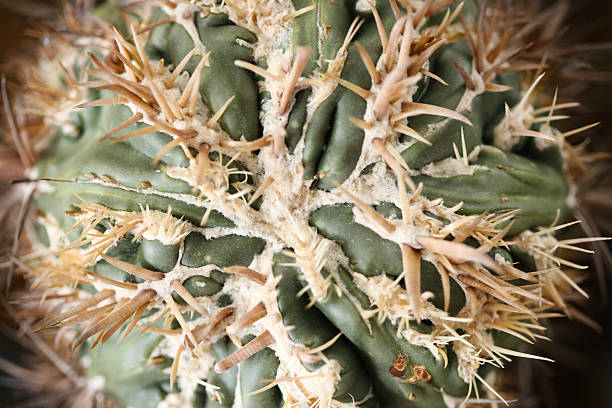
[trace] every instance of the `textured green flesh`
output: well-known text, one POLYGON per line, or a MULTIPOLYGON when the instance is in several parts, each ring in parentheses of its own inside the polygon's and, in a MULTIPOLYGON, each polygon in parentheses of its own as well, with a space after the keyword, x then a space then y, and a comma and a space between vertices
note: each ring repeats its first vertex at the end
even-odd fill
POLYGON ((567 202, 569 188, 564 178, 556 168, 545 163, 538 163, 512 153, 505 153, 495 148, 480 153, 474 164, 486 167, 490 170, 476 170, 473 175, 465 176, 437 177, 419 176, 414 178, 414 182, 423 182, 425 195, 431 197, 442 197, 446 206, 451 207, 463 201, 462 212, 468 214, 480 214, 484 212, 518 209, 520 210, 509 233, 511 235, 536 226, 552 224, 556 216, 556 210, 560 211, 561 219, 566 219, 570 212, 567 202))
MULTIPOLYGON (((104 388, 115 400, 119 404, 124 407, 155 408, 165 397, 167 393, 166 387, 169 383, 169 376, 161 371, 165 366, 147 364, 152 353, 163 337, 159 335, 134 331, 123 340, 119 340, 123 334, 122 329, 112 336, 105 342, 86 352, 89 363, 86 372, 87 377, 91 380, 98 377, 104 377, 104 388)), ((83 350, 89 349, 89 344, 85 343, 83 350)))
MULTIPOLYGON (((353 205, 337 205, 322 207, 312 213, 310 220, 311 225, 315 226, 320 234, 338 243, 349 258, 353 270, 366 276, 378 275, 383 273, 390 276, 399 276, 402 271, 401 251, 398 245, 393 242, 383 239, 374 232, 366 227, 354 222, 353 205)), ((421 261, 421 291, 429 291, 438 295, 434 297, 433 302, 438 308, 443 308, 442 289, 442 284, 439 274, 433 265, 425 261, 421 261)), ((451 294, 450 299, 449 312, 453 315, 457 314, 465 303, 465 296, 456 282, 451 279, 450 284, 451 294)))
MULTIPOLYGON (((273 350, 266 348, 242 362, 239 369, 240 381, 240 386, 243 408, 280 408, 283 406, 282 401, 282 395, 278 387, 274 387, 265 391, 249 396, 249 394, 269 385, 269 381, 275 380, 277 376, 277 370, 279 365, 279 361, 273 350)), ((253 340, 254 336, 250 335, 243 339, 242 343, 245 344, 253 340)))
POLYGON ((254 256, 263 250, 265 243, 262 239, 235 235, 224 236, 208 240, 199 233, 192 233, 184 240, 185 251, 181 263, 186 266, 193 267, 198 267, 210 264, 216 265, 220 267, 225 267, 237 265, 244 266, 248 266, 252 260, 254 256))
MULTIPOLYGON (((256 42, 256 37, 247 30, 232 23, 227 16, 220 14, 211 14, 203 18, 196 16, 195 21, 199 37, 207 52, 211 52, 207 63, 201 73, 200 92, 207 107, 215 114, 232 96, 236 97, 224 113, 220 120, 222 127, 235 141, 243 137, 250 141, 261 137, 261 130, 259 122, 259 94, 254 74, 233 64, 236 59, 254 63, 250 49, 237 43, 238 39, 251 43, 256 42)), ((192 39, 182 26, 176 23, 169 23, 154 29, 147 45, 149 53, 175 66, 194 48, 192 39)), ((201 59, 201 56, 193 56, 185 70, 192 74, 201 59)), ((160 12, 156 19, 161 20, 164 16, 160 12)))
POLYGON ((456 359, 449 358, 449 365, 445 370, 443 361, 435 359, 427 349, 409 344, 395 335, 396 330, 388 321, 381 325, 374 319, 370 320, 371 332, 363 320, 358 310, 347 294, 353 295, 363 308, 368 309, 369 305, 363 294, 355 287, 348 273, 340 268, 339 273, 345 293, 341 296, 334 290, 329 290, 326 298, 317 302, 317 307, 358 349, 368 371, 372 376, 376 395, 382 400, 383 406, 391 408, 412 407, 435 408, 445 408, 439 389, 451 395, 465 395, 467 384, 458 376, 456 359), (388 371, 402 349, 410 358, 410 364, 425 364, 432 377, 432 384, 422 383, 412 384, 399 381, 388 371), (416 399, 410 400, 413 393, 416 399))
MULTIPOLYGON (((299 280, 299 268, 284 265, 292 263, 292 258, 285 255, 276 254, 274 268, 274 276, 283 276, 277 286, 277 301, 286 327, 296 327, 288 333, 292 341, 312 349, 319 347, 331 340, 340 331, 333 325, 316 309, 308 306, 309 302, 305 294, 299 297, 296 296, 304 288, 299 280)), ((349 342, 343 336, 324 352, 327 358, 336 360, 342 366, 341 379, 336 385, 335 399, 346 402, 362 400, 370 390, 370 381, 368 377, 361 369, 362 364, 349 342)), ((310 369, 316 368, 320 365, 306 365, 310 369)))
MULTIPOLYGON (((206 381, 217 388, 214 394, 210 391, 208 393, 208 400, 204 407, 209 408, 231 407, 234 403, 238 372, 238 367, 236 366, 222 373, 217 373, 213 371, 206 381)), ((238 349, 227 336, 212 345, 216 363, 227 357, 232 353, 238 349)))
MULTIPOLYGON (((505 102, 511 107, 519 101, 520 84, 516 75, 508 74, 498 76, 496 83, 513 87, 512 91, 496 93, 488 92, 475 97, 467 111, 461 112, 472 122, 473 126, 455 120, 437 116, 424 115, 409 119, 408 125, 426 138, 431 142, 431 146, 418 142, 405 149, 401 154, 408 166, 413 169, 419 169, 430 163, 454 156, 453 144, 462 149, 461 134, 463 130, 466 149, 468 153, 481 143, 492 141, 493 126, 500 122, 503 118, 505 102)), ((444 85, 432 80, 425 93, 419 102, 443 107, 454 110, 465 92, 465 82, 451 61, 452 58, 469 72, 472 64, 471 55, 467 42, 464 40, 440 49, 430 60, 432 70, 442 77, 449 85, 444 85)))
MULTIPOLYGON (((360 155, 363 141, 363 131, 349 122, 349 117, 362 117, 366 107, 365 101, 355 94, 342 86, 338 86, 335 90, 317 109, 305 133, 303 159, 305 178, 312 178, 318 175, 322 178, 317 187, 324 189, 333 189, 335 182, 343 182, 353 170, 360 155)), ((328 35, 321 46, 324 51, 324 58, 334 58, 342 45, 351 22, 357 15, 354 9, 356 1, 337 1, 325 0, 317 3, 317 11, 320 15, 319 27, 332 26, 328 30, 328 35), (344 29, 336 31, 340 26, 344 29)), ((347 48, 348 55, 342 71, 341 77, 366 89, 370 88, 370 80, 354 42, 347 48)), ((314 50, 319 50, 317 23, 312 12, 296 18, 293 41, 295 46, 309 46, 314 50)), ((369 18, 358 32, 354 41, 359 41, 373 59, 377 60, 382 48, 373 19, 369 18)), ((377 7, 388 32, 395 20, 387 2, 380 2, 377 7)), ((304 1, 293 1, 303 7, 309 5, 304 1)), ((319 56, 315 51, 311 61, 319 56)), ((315 65, 309 65, 307 69, 313 70, 315 65)), ((303 109, 300 104, 297 109, 303 109)))
MULTIPOLYGON (((210 277, 199 275, 195 275, 188 278, 182 282, 183 287, 194 297, 196 298, 204 296, 212 296, 221 291, 226 278, 225 274, 219 271, 213 271, 210 275, 210 277)), ((182 305, 188 304, 175 292, 172 293, 173 297, 176 302, 182 305)))

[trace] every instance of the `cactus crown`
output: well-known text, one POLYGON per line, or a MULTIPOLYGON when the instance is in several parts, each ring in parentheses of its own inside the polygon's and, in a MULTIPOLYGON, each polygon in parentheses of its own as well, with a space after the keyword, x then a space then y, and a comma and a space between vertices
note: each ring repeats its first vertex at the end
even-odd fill
POLYGON ((51 60, 42 60, 30 78, 33 91, 24 95, 29 118, 37 117, 38 142, 45 148, 35 161, 32 147, 16 143, 37 187, 34 200, 39 215, 31 227, 37 245, 47 246, 19 263, 35 284, 71 297, 49 299, 50 313, 37 325, 42 329, 69 325, 75 348, 86 342, 83 360, 89 377, 122 406, 267 407, 448 407, 486 392, 494 400, 502 397, 484 380, 490 366, 502 367, 512 356, 542 358, 517 351, 516 339, 528 342, 542 336, 538 318, 551 316, 550 308, 567 310, 560 293, 578 286, 562 267, 583 268, 556 256, 556 249, 582 242, 554 238, 570 213, 572 194, 565 174, 574 151, 550 124, 565 105, 542 106, 534 93, 541 75, 523 87, 518 72, 539 67, 520 57, 527 37, 509 35, 523 22, 505 9, 449 1, 249 0, 183 2, 145 0, 121 6, 108 1, 92 15, 69 7, 64 29, 54 32, 51 60))

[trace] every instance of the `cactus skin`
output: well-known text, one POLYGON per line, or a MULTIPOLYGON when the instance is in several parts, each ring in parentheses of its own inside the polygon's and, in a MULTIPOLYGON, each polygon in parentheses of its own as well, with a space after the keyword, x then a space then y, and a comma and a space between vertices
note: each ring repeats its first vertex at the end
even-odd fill
POLYGON ((169 377, 163 372, 164 364, 158 364, 147 366, 147 362, 157 346, 162 340, 162 336, 146 333, 142 335, 138 333, 133 333, 123 340, 117 333, 105 343, 86 353, 91 360, 87 372, 87 376, 93 379, 101 377, 104 381, 104 387, 117 403, 123 406, 155 406, 164 399, 167 392, 169 377))
MULTIPOLYGON (((35 166, 42 186, 33 203, 41 215, 39 228, 56 254, 36 265, 51 288, 68 273, 80 294, 88 290, 94 298, 112 289, 114 294, 85 308, 91 319, 65 305, 63 319, 53 314, 41 323, 42 328, 78 320, 75 345, 85 342, 81 353, 90 360, 88 377, 104 376, 104 389, 121 406, 156 407, 163 399, 198 408, 235 407, 331 406, 445 408, 453 398, 460 401, 476 387, 485 392, 483 360, 515 355, 517 344, 498 341, 502 329, 516 337, 533 336, 520 322, 543 303, 531 282, 558 289, 554 274, 540 281, 527 273, 548 268, 539 254, 537 229, 569 219, 570 183, 566 180, 562 140, 544 145, 522 135, 509 149, 496 143, 507 109, 525 109, 520 75, 511 72, 484 74, 455 11, 476 22, 480 13, 469 0, 461 9, 436 3, 440 9, 416 9, 397 23, 394 1, 377 0, 374 11, 361 9, 361 2, 345 0, 236 1, 237 6, 211 3, 209 7, 196 8, 170 1, 163 7, 145 2, 130 11, 132 30, 111 1, 97 12, 118 29, 100 40, 107 46, 92 51, 93 72, 84 73, 83 49, 73 49, 71 71, 94 84, 81 94, 69 119, 76 133, 58 125, 35 166), (406 356, 406 371, 396 375, 389 369, 400 356, 406 356), (408 53, 402 61, 402 43, 409 40, 408 53), (363 60, 372 59, 378 79, 363 60), (405 81, 389 82, 397 70, 405 81), (450 18, 452 27, 434 34, 450 18), (114 142, 136 130, 143 134, 114 142), (291 85, 292 68, 302 66, 291 85), (180 77, 171 75, 183 60, 180 77), (390 82, 402 95, 385 89, 390 82), (419 44, 419 35, 432 38, 419 44), (416 67, 419 56, 428 56, 416 67)), ((535 125, 527 130, 553 137, 535 125)))

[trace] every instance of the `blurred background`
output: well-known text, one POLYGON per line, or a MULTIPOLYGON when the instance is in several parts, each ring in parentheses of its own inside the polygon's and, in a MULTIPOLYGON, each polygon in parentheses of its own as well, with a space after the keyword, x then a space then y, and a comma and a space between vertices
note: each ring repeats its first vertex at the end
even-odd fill
MULTIPOLYGON (((590 299, 580 306, 573 319, 553 319, 547 323, 552 342, 540 342, 530 351, 556 359, 555 365, 518 359, 513 364, 514 374, 508 385, 522 398, 510 406, 523 408, 612 407, 612 297, 609 290, 612 286, 612 258, 608 255, 610 246, 598 245, 599 259, 586 256, 579 261, 592 264, 590 277, 582 284, 590 295, 590 299)), ((558 123, 560 130, 569 130, 595 122, 602 122, 600 126, 580 136, 576 143, 588 138, 590 151, 612 152, 612 29, 612 2, 601 0, 582 0, 561 3, 568 8, 565 21, 554 37, 564 44, 550 58, 546 79, 549 85, 558 84, 560 101, 579 101, 582 105, 571 112, 572 118, 558 123)), ((51 17, 60 11, 61 0, 0 0, 0 66, 20 53, 29 53, 36 45, 36 40, 28 35, 28 28, 38 20, 51 17)), ((612 236, 612 166, 604 160, 583 181, 581 207, 598 230, 596 235, 612 236)), ((32 404, 24 404, 22 391, 17 383, 0 378, 0 407, 56 406, 53 397, 47 402, 39 400, 32 404)), ((19 334, 10 329, 10 321, 0 318, 0 354, 19 362, 27 358, 18 345, 19 334)), ((539 7, 560 7, 561 1, 533 1, 527 4, 539 7)))

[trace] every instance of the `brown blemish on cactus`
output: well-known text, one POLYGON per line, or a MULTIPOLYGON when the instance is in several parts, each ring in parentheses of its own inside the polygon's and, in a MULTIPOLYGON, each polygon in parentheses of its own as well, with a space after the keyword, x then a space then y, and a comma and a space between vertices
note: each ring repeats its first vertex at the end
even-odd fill
POLYGON ((409 358, 406 353, 402 350, 399 351, 397 358, 393 361, 393 365, 390 367, 389 372, 394 376, 399 377, 403 376, 408 366, 409 358))
POLYGON ((399 381, 406 382, 412 384, 416 384, 422 381, 429 383, 433 380, 425 365, 411 365, 411 376, 407 378, 399 381))

